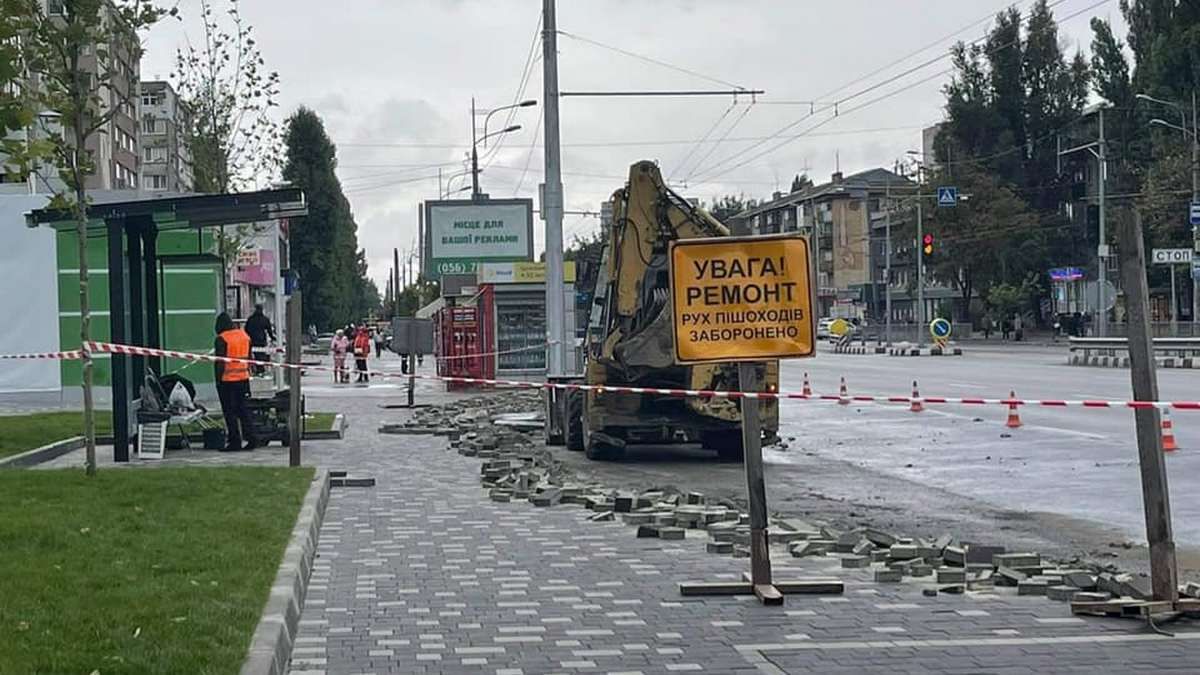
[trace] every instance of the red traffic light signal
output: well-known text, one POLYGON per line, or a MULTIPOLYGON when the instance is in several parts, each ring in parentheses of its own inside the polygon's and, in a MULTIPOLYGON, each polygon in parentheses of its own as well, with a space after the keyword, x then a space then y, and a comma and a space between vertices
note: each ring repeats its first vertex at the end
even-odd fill
POLYGON ((934 238, 932 234, 926 233, 923 237, 923 252, 925 256, 931 256, 934 249, 934 238))

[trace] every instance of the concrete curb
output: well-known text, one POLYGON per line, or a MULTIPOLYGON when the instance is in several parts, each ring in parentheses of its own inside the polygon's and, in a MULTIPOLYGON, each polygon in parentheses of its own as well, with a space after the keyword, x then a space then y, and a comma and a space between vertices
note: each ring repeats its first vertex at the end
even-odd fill
POLYGON ((37 465, 78 449, 84 447, 86 439, 82 436, 77 436, 48 444, 32 450, 5 458, 0 460, 0 469, 7 468, 23 468, 37 465))
POLYGON ((921 349, 914 347, 901 347, 888 350, 888 356, 960 356, 964 353, 961 347, 951 347, 944 350, 937 348, 927 348, 921 349))
POLYGON ((252 638, 249 650, 240 670, 241 675, 283 675, 287 671, 316 551, 321 524, 329 498, 331 483, 328 471, 320 470, 316 474, 302 505, 266 604, 252 638))
POLYGON ((867 347, 869 346, 845 346, 835 345, 833 352, 839 354, 866 355, 876 355, 886 353, 887 349, 881 346, 867 347))
MULTIPOLYGON (((1067 364, 1075 366, 1121 368, 1128 368, 1130 364, 1129 356, 1092 356, 1086 357, 1078 355, 1070 355, 1067 364)), ((1200 360, 1187 357, 1167 357, 1154 359, 1158 368, 1175 369, 1200 369, 1200 360)))
POLYGON ((327 430, 306 430, 301 438, 304 440, 342 440, 347 426, 344 415, 338 412, 335 417, 331 429, 327 430))

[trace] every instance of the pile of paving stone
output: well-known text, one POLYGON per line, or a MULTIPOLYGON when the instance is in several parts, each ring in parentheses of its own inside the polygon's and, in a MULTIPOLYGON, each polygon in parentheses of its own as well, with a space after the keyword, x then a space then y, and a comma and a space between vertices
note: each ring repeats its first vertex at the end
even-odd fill
MULTIPOLYGON (((715 554, 749 557, 749 516, 728 500, 714 501, 702 494, 663 488, 632 491, 576 480, 541 442, 541 430, 496 425, 497 418, 538 408, 539 400, 535 392, 505 392, 484 398, 469 399, 418 411, 410 421, 380 429, 389 433, 430 433, 446 436, 457 453, 481 459, 480 480, 493 502, 527 501, 538 507, 576 505, 594 512, 589 521, 621 521, 636 528, 637 536, 673 540, 686 539, 688 531, 707 533, 706 551, 715 554)), ((1008 587, 1020 595, 1042 596, 1061 601, 1105 601, 1113 598, 1150 599, 1150 577, 1120 573, 1116 568, 1082 564, 1079 560, 1051 561, 1034 552, 1008 552, 1004 547, 958 541, 948 534, 932 540, 899 536, 879 529, 862 527, 844 531, 792 518, 775 517, 768 528, 769 542, 786 547, 793 557, 837 556, 843 569, 869 569, 877 583, 899 583, 909 579, 923 584, 926 595, 1008 587)), ((1190 583, 1179 588, 1184 596, 1200 597, 1200 584, 1190 583)))

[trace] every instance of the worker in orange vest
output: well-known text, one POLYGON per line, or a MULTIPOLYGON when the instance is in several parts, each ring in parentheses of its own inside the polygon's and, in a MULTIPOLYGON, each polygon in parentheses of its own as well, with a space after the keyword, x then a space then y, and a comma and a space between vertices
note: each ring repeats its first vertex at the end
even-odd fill
MULTIPOLYGON (((247 403, 250 393, 250 365, 243 362, 229 362, 217 360, 214 364, 216 384, 226 428, 226 451, 250 450, 256 447, 257 443, 247 403), (247 443, 242 446, 243 436, 247 443)), ((251 352, 251 338, 243 329, 236 327, 228 314, 223 312, 218 315, 215 328, 217 334, 214 346, 216 355, 233 358, 249 359, 251 352)))

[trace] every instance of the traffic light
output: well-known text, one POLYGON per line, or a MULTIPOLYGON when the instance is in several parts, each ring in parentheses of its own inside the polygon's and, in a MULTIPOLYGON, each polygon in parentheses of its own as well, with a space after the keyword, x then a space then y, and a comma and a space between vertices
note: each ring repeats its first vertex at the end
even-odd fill
POLYGON ((923 254, 927 257, 932 256, 934 249, 934 236, 929 233, 923 235, 923 254))

